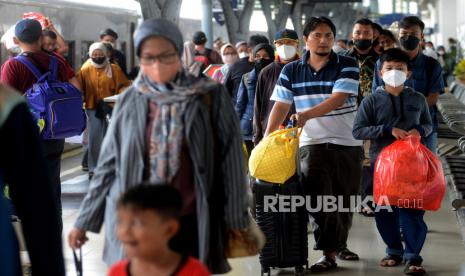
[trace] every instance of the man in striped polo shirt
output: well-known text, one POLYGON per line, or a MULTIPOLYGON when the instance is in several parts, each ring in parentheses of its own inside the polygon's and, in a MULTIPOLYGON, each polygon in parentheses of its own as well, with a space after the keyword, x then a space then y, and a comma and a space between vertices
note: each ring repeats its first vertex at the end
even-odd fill
MULTIPOLYGON (((279 77, 271 98, 276 102, 271 112, 265 136, 276 130, 283 121, 293 102, 297 112, 294 116, 297 120, 299 126, 304 128, 300 141, 300 155, 302 175, 302 182, 305 194, 310 196, 312 209, 317 207, 317 198, 324 195, 337 196, 342 196, 343 202, 339 206, 349 207, 349 197, 358 194, 360 184, 362 155, 362 142, 354 139, 352 135, 352 127, 356 112, 356 101, 359 84, 359 66, 353 58, 336 55, 331 49, 334 43, 336 30, 334 25, 329 19, 322 17, 313 17, 305 24, 303 35, 308 50, 300 60, 290 63, 284 67, 279 77)), ((347 253, 355 254, 347 249, 347 239, 352 220, 352 213, 339 211, 327 212, 324 209, 311 213, 317 225, 314 234, 316 242, 315 249, 323 250, 323 256, 317 263, 312 266, 312 271, 326 271, 337 267, 335 259, 336 254, 347 253)))

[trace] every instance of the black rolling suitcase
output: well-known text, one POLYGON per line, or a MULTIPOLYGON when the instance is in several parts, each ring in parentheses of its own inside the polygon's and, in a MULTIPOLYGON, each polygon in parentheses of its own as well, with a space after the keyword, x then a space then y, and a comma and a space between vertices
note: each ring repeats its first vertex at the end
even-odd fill
MULTIPOLYGON (((304 267, 308 269, 308 240, 307 227, 308 217, 305 206, 297 208, 295 212, 271 212, 269 207, 267 212, 265 212, 265 201, 264 196, 277 196, 301 195, 303 194, 298 175, 294 176, 285 183, 281 185, 265 182, 259 180, 255 183, 256 209, 256 221, 266 238, 266 243, 260 254, 259 258, 262 269, 261 275, 267 274, 271 275, 270 268, 280 268, 295 267, 295 275, 304 275, 305 271, 304 267)), ((279 205, 279 200, 275 206, 277 210, 279 205)))

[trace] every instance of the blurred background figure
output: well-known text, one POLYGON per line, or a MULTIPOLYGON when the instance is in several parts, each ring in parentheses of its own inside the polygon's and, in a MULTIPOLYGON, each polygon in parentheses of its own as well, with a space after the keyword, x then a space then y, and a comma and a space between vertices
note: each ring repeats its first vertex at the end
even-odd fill
POLYGON ((190 41, 186 41, 183 46, 182 63, 184 69, 192 75, 196 77, 201 77, 202 71, 203 63, 195 60, 195 47, 194 43, 190 41))
POLYGON ((228 43, 223 45, 220 50, 220 54, 221 54, 224 65, 220 68, 215 71, 212 77, 212 79, 222 84, 224 83, 224 79, 228 71, 230 66, 235 63, 238 59, 238 54, 236 50, 233 45, 228 43))

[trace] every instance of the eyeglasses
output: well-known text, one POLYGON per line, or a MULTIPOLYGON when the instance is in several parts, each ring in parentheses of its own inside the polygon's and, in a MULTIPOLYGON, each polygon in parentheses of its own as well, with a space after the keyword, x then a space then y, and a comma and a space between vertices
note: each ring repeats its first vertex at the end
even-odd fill
POLYGON ((143 65, 148 66, 152 65, 158 60, 160 63, 165 64, 171 64, 176 62, 179 58, 177 53, 175 52, 171 52, 173 53, 165 53, 160 55, 154 56, 148 56, 150 55, 145 56, 141 56, 140 60, 140 64, 143 65))

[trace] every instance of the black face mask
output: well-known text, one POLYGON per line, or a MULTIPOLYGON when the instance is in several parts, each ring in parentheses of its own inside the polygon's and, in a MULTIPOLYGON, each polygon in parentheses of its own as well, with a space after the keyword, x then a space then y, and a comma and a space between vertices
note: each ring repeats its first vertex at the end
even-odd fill
POLYGON ((99 57, 95 58, 92 58, 92 61, 99 65, 103 64, 105 62, 106 58, 107 57, 99 57))
POLYGON ((270 59, 263 59, 263 58, 256 61, 254 67, 257 75, 263 68, 272 63, 272 60, 270 59))
POLYGON ((401 47, 402 46, 405 50, 410 51, 415 50, 419 44, 420 43, 420 39, 414 36, 404 36, 400 38, 401 47))
POLYGON ((354 44, 357 49, 363 51, 368 50, 372 45, 372 41, 368 39, 360 39, 358 40, 354 40, 354 44))

